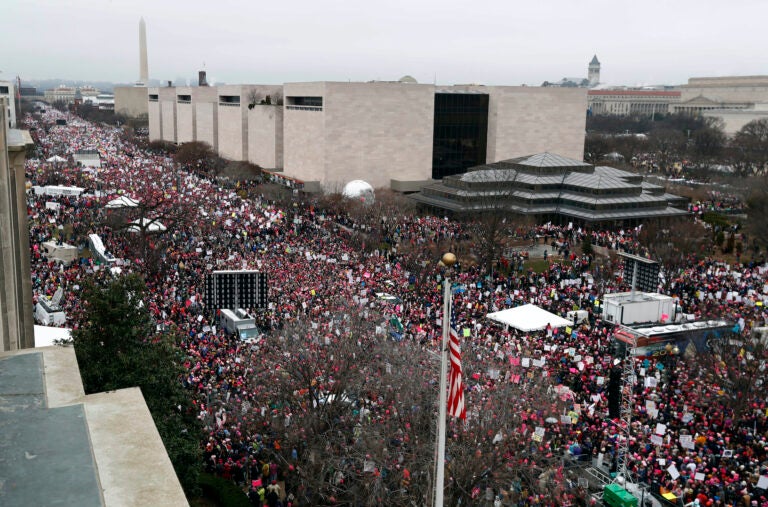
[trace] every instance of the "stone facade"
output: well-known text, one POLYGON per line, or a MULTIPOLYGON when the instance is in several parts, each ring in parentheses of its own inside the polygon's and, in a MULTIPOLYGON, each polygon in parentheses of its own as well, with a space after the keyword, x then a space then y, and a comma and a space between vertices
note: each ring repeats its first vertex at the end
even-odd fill
POLYGON ((284 140, 285 171, 287 175, 308 181, 320 182, 327 187, 341 189, 346 182, 355 179, 363 179, 375 187, 389 186, 391 179, 416 180, 429 179, 431 171, 434 95, 433 86, 397 83, 322 83, 293 83, 285 85, 284 140), (322 97, 322 107, 308 107, 292 104, 294 97, 322 97))
POLYGON ((192 96, 197 89, 192 87, 176 87, 176 120, 177 124, 176 133, 177 143, 181 144, 195 141, 196 120, 195 109, 193 103, 192 96))
POLYGON ((148 94, 147 87, 134 86, 130 87, 114 87, 115 113, 132 118, 146 118, 148 115, 148 94))
POLYGON ((0 233, 3 239, 0 243, 0 352, 34 347, 34 327, 32 305, 32 293, 29 251, 29 232, 27 224, 27 217, 24 163, 27 146, 32 144, 32 139, 26 131, 5 128, 6 121, 7 99, 2 98, 0 102, 0 233))
POLYGON ((306 188, 340 189, 349 180, 362 179, 377 187, 390 187, 412 192, 432 179, 436 94, 488 95, 487 139, 484 160, 488 162, 520 156, 530 152, 552 151, 574 158, 583 158, 586 100, 586 89, 522 87, 450 86, 445 87, 409 82, 312 82, 307 83, 288 83, 282 86, 258 85, 231 85, 215 87, 149 88, 149 123, 151 140, 162 139, 173 142, 186 142, 192 139, 207 142, 224 158, 239 161, 246 160, 271 170, 282 169, 285 175, 303 181, 306 188), (274 97, 281 92, 284 97, 284 106, 261 104, 267 96, 274 97), (174 130, 166 124, 175 122, 174 130))
POLYGON ((148 99, 148 118, 149 140, 152 141, 157 141, 162 140, 162 117, 159 96, 159 88, 155 87, 147 87, 148 99))
POLYGON ((266 169, 281 169, 283 165, 283 107, 275 105, 255 105, 247 111, 248 161, 266 169))
POLYGON ((531 87, 500 87, 486 87, 490 95, 488 134, 488 153, 486 159, 486 163, 523 156, 527 154, 541 152, 551 152, 579 160, 583 159, 586 103, 586 89, 531 87))
POLYGON ((252 103, 257 104, 268 95, 274 95, 280 88, 279 86, 259 85, 226 85, 217 87, 218 93, 218 151, 220 156, 231 160, 242 161, 248 159, 248 106, 252 103))
POLYGON ((166 142, 177 143, 176 98, 176 89, 172 87, 164 87, 159 89, 160 111, 162 117, 161 124, 161 139, 166 142))
POLYGON ((214 150, 218 150, 218 96, 216 88, 204 87, 196 87, 192 97, 192 105, 194 109, 195 129, 195 141, 204 142, 211 146, 214 150))
POLYGON ((425 182, 431 180, 435 93, 484 93, 489 95, 487 146, 486 162, 519 156, 536 151, 555 151, 574 158, 583 158, 583 135, 585 124, 586 90, 562 88, 459 86, 444 87, 406 83, 322 83, 292 83, 284 85, 285 107, 284 130, 285 174, 302 180, 322 182, 326 186, 335 187, 354 179, 366 180, 374 187, 390 186, 395 183, 402 188, 410 188, 407 182, 425 182), (322 97, 322 108, 309 108, 291 105, 292 97, 322 97))

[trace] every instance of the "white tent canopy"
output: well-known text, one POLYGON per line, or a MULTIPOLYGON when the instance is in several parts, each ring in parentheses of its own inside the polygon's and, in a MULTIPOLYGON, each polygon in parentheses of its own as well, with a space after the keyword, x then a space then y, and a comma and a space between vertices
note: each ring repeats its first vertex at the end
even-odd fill
POLYGON ((497 322, 524 332, 528 332, 545 329, 549 323, 553 328, 557 328, 572 325, 572 322, 547 311, 533 304, 528 304, 521 306, 487 314, 486 317, 497 322))
POLYGON ((54 345, 54 340, 67 340, 71 338, 71 330, 67 328, 62 328, 38 325, 34 325, 35 347, 45 347, 54 345))
POLYGON ((110 209, 114 209, 130 207, 137 207, 141 201, 131 198, 133 197, 123 195, 119 197, 108 202, 105 206, 105 208, 110 209))
POLYGON ((48 162, 52 162, 57 163, 66 162, 66 159, 60 156, 56 155, 55 155, 45 160, 48 162))
POLYGON ((155 219, 142 218, 132 221, 130 226, 126 229, 130 232, 140 232, 144 228, 148 232, 161 232, 166 231, 166 227, 160 222, 155 219))

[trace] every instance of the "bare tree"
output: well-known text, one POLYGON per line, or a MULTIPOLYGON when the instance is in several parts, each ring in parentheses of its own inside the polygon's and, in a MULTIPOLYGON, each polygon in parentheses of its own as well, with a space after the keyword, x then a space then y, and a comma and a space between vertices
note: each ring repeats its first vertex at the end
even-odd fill
POLYGON ((652 258, 659 260, 665 267, 665 269, 673 272, 685 265, 687 256, 693 254, 698 254, 708 250, 711 245, 708 241, 709 235, 703 229, 702 225, 695 225, 687 218, 678 218, 664 221, 653 221, 645 223, 638 237, 641 244, 647 248, 652 258), (699 233, 691 233, 693 228, 699 233))
MULTIPOLYGON (((182 196, 183 188, 170 189, 162 188, 147 180, 137 180, 138 187, 133 192, 138 205, 109 211, 104 218, 104 223, 117 233, 126 234, 125 245, 128 252, 133 258, 141 259, 149 271, 159 270, 166 264, 159 261, 166 244, 166 236, 184 226, 189 225, 198 212, 194 202, 182 196)), ((183 184, 183 177, 180 172, 176 182, 177 186, 183 184)))
POLYGON ((193 142, 187 142, 182 144, 174 155, 174 160, 178 163, 184 166, 189 166, 204 165, 208 163, 210 159, 216 156, 211 146, 207 143, 200 141, 195 141, 193 142))
POLYGON ((651 147, 657 158, 660 172, 667 172, 673 162, 680 159, 685 150, 686 142, 685 136, 679 131, 671 128, 662 128, 653 130, 649 133, 650 143, 651 147))
POLYGON ((247 96, 248 108, 253 109, 257 105, 263 103, 264 98, 262 94, 256 89, 252 89, 248 92, 247 96))
POLYGON ((746 229, 751 234, 753 239, 752 247, 756 254, 763 249, 768 247, 768 222, 765 218, 768 211, 768 177, 764 176, 750 178, 751 184, 744 192, 747 211, 746 229))
POLYGON ((268 372, 254 368, 253 385, 268 385, 284 410, 276 420, 270 413, 264 419, 257 415, 251 423, 257 429, 277 425, 282 434, 281 451, 275 451, 272 457, 282 463, 294 463, 306 502, 312 505, 378 505, 393 494, 405 498, 423 498, 427 481, 421 475, 431 462, 432 428, 436 390, 430 386, 431 371, 417 361, 408 344, 396 344, 375 333, 372 313, 367 320, 358 309, 346 307, 325 323, 297 322, 269 341, 259 352, 275 365, 268 372), (415 478, 404 492, 402 481, 405 475, 415 478), (292 458, 292 449, 297 450, 297 461, 292 458))
POLYGON ((765 387, 764 382, 768 349, 765 338, 759 333, 748 334, 735 330, 718 337, 714 336, 707 341, 706 350, 698 352, 695 363, 698 368, 697 373, 703 387, 709 391, 708 396, 719 400, 732 411, 734 420, 738 421, 751 410, 753 400, 764 397, 765 387))
POLYGON ((613 145, 611 137, 604 134, 596 133, 587 133, 585 140, 585 161, 594 164, 598 163, 606 155, 612 151, 613 145))
POLYGON ((498 169, 490 169, 472 172, 473 179, 476 184, 473 188, 478 192, 473 208, 461 214, 460 218, 465 224, 469 237, 471 253, 485 272, 491 272, 495 264, 501 257, 516 229, 531 221, 523 215, 519 206, 526 206, 518 202, 515 195, 515 183, 518 177, 518 172, 514 170, 498 169))
POLYGON ((756 174, 763 174, 768 163, 768 120, 763 119, 750 121, 736 133, 731 144, 738 155, 738 159, 748 172, 756 174))
MULTIPOLYGON (((301 502, 311 505, 428 505, 433 489, 439 363, 436 357, 408 339, 397 343, 376 332, 384 317, 374 310, 328 299, 323 306, 334 309, 328 317, 312 312, 286 326, 281 332, 265 339, 252 351, 246 388, 253 393, 246 411, 231 407, 244 434, 271 435, 280 445, 263 449, 261 458, 295 468, 287 488, 298 492, 301 502)), ((477 380, 467 377, 467 386, 484 386, 467 392, 468 420, 450 420, 447 446, 446 505, 473 504, 478 489, 488 487, 498 492, 506 491, 517 476, 538 490, 535 477, 558 466, 562 442, 550 431, 537 442, 533 429, 561 413, 564 403, 551 392, 549 378, 510 364, 506 357, 498 358, 493 366, 467 353, 465 361, 467 372, 480 372, 477 380)))

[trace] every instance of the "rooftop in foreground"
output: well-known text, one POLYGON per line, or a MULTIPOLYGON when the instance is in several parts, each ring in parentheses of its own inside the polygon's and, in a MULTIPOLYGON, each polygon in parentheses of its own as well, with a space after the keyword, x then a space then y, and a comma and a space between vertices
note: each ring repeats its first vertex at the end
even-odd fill
POLYGON ((45 347, 0 354, 0 505, 63 505, 119 507, 156 505, 171 506, 184 506, 188 504, 139 388, 133 388, 85 396, 74 351, 72 347, 45 347))

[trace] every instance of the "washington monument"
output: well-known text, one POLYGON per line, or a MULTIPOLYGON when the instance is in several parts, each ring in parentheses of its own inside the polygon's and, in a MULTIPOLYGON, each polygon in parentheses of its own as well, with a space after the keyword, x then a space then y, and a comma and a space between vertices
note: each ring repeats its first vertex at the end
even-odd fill
POLYGON ((137 85, 146 86, 149 80, 148 75, 147 49, 146 36, 146 24, 142 16, 139 23, 139 42, 140 76, 137 85))

